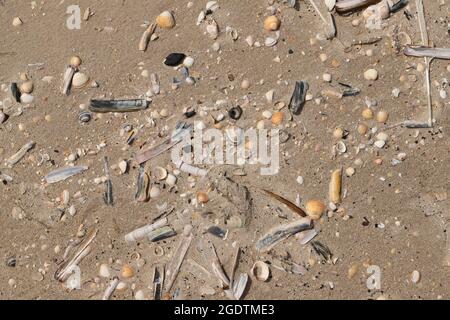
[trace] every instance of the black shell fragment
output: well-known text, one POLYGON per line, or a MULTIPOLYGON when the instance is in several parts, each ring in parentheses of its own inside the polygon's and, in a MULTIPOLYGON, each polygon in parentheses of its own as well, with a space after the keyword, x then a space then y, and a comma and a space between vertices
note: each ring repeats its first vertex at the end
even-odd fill
POLYGON ((186 55, 182 53, 171 53, 165 58, 164 63, 164 64, 168 66, 175 67, 179 65, 183 62, 186 57, 186 55))
POLYGON ((234 120, 238 120, 242 115, 243 111, 241 107, 240 106, 236 106, 236 107, 231 108, 228 112, 229 117, 234 120))
POLYGON ((305 102, 306 94, 309 88, 309 86, 307 82, 302 80, 303 81, 297 81, 295 87, 294 91, 289 104, 289 109, 292 113, 296 115, 300 114, 303 108, 305 102))
POLYGON ((20 103, 21 99, 20 101, 21 94, 19 89, 17 85, 17 83, 13 82, 11 85, 11 89, 12 95, 16 101, 16 102, 20 103))

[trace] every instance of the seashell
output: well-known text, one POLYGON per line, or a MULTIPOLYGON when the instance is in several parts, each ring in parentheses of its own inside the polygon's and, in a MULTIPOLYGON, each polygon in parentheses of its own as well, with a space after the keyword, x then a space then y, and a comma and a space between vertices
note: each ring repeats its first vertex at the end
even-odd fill
POLYGON ((80 57, 78 56, 74 56, 70 58, 70 65, 76 68, 77 68, 81 65, 82 61, 80 57))
POLYGON ((23 93, 20 98, 21 103, 25 104, 29 104, 33 102, 34 100, 34 96, 31 96, 33 95, 27 93, 23 93))
POLYGON ((386 141, 381 140, 377 140, 374 144, 377 148, 381 149, 386 145, 386 141))
POLYGON ((255 262, 251 270, 251 273, 257 280, 265 282, 269 279, 270 275, 270 269, 268 265, 265 262, 261 261, 256 261, 258 262, 255 262))
POLYGON ((6 121, 7 117, 6 114, 1 111, 0 112, 0 124, 2 124, 6 121))
POLYGON ((101 264, 99 269, 99 273, 98 275, 103 278, 109 278, 111 277, 111 273, 109 268, 107 264, 101 264))
POLYGON ((341 128, 336 128, 333 133, 333 137, 335 137, 337 139, 342 139, 344 135, 344 130, 341 128))
POLYGON ((84 112, 80 112, 78 116, 78 120, 82 123, 86 123, 90 121, 92 119, 92 115, 91 113, 87 111, 82 111, 84 112))
POLYGON ((326 0, 324 1, 326 6, 329 11, 332 11, 334 8, 336 4, 336 0, 326 0))
POLYGON ((210 37, 215 40, 218 36, 219 35, 219 31, 217 23, 213 20, 212 21, 212 22, 207 25, 206 30, 210 37))
POLYGON ((376 137, 377 140, 382 140, 380 141, 388 142, 386 141, 390 138, 389 137, 386 133, 382 132, 380 132, 376 137))
POLYGON ((206 11, 214 12, 215 11, 218 9, 219 9, 219 3, 218 5, 217 1, 209 1, 208 3, 207 1, 206 8, 205 6, 206 11))
POLYGON ((271 111, 267 110, 263 112, 262 115, 265 119, 271 119, 273 114, 272 113, 271 111))
POLYGON ((420 281, 421 277, 421 275, 419 271, 416 270, 412 272, 411 277, 411 281, 415 284, 416 284, 420 281))
POLYGON ((179 66, 184 60, 186 57, 186 55, 182 53, 171 53, 165 58, 164 63, 165 65, 173 67, 179 66))
POLYGON ((251 47, 253 46, 255 42, 252 36, 250 34, 245 40, 247 44, 251 47))
POLYGON ((367 80, 374 81, 378 79, 378 71, 374 69, 368 69, 368 70, 364 72, 364 78, 367 80))
POLYGON ((388 120, 389 114, 387 111, 383 110, 382 110, 377 113, 376 118, 377 122, 381 123, 385 123, 388 120))
POLYGON ((155 168, 155 175, 156 179, 160 181, 166 179, 168 175, 168 173, 166 169, 158 166, 158 167, 155 168))
POLYGON ((126 279, 132 278, 133 277, 135 273, 133 268, 129 265, 124 265, 121 270, 121 276, 126 279))
POLYGON ((331 178, 329 188, 329 199, 331 203, 337 204, 341 202, 341 189, 342 177, 342 173, 340 169, 333 171, 331 178))
POLYGON ((155 246, 153 252, 156 257, 160 257, 164 256, 165 253, 163 248, 160 246, 155 246))
POLYGON ((227 27, 226 30, 227 35, 234 41, 236 41, 239 37, 238 31, 236 29, 229 27, 227 27))
POLYGON ((47 183, 51 184, 66 180, 67 179, 71 177, 82 173, 87 170, 88 170, 88 167, 84 166, 79 166, 75 167, 69 167, 58 169, 49 173, 49 174, 44 177, 47 183))
POLYGON ((311 200, 306 203, 305 210, 308 216, 313 220, 319 220, 322 216, 326 209, 326 207, 324 203, 319 200, 311 200))
POLYGON ((171 227, 167 226, 161 228, 159 228, 148 233, 147 238, 148 238, 150 242, 157 242, 171 237, 176 235, 176 233, 171 227))
POLYGON ((85 74, 80 72, 76 73, 75 73, 72 80, 72 86, 75 88, 81 88, 85 86, 88 82, 89 81, 89 77, 85 74))
POLYGON ((165 181, 168 186, 174 186, 176 184, 177 180, 176 176, 175 176, 172 174, 168 174, 168 175, 165 181))
POLYGON ((20 91, 23 93, 28 93, 28 94, 32 92, 34 87, 32 81, 26 81, 20 85, 20 91))
POLYGON ((347 152, 347 148, 344 142, 343 141, 339 141, 335 146, 336 150, 340 153, 338 154, 343 154, 347 152))
POLYGON ((362 123, 363 124, 359 124, 357 130, 360 135, 364 135, 366 134, 368 130, 368 126, 367 125, 362 123))
POLYGON ((250 84, 249 80, 245 79, 241 82, 241 88, 245 90, 249 89, 250 85, 250 84))
POLYGON ((275 90, 271 89, 273 90, 268 91, 265 95, 265 97, 268 103, 272 103, 274 98, 274 94, 275 90))
POLYGON ((281 22, 279 18, 274 15, 267 17, 264 21, 264 29, 267 31, 276 31, 279 29, 281 22))
POLYGON ((118 167, 119 169, 121 174, 125 174, 127 172, 128 168, 128 162, 124 160, 123 160, 119 162, 118 167))
POLYGON ((308 230, 298 233, 296 236, 296 238, 298 238, 301 245, 305 245, 307 244, 315 238, 318 234, 318 232, 314 229, 310 229, 312 230, 308 230))
POLYGON ((199 25, 201 24, 204 19, 205 21, 206 15, 205 11, 201 11, 198 16, 197 19, 196 24, 199 25))
POLYGON ((159 197, 161 193, 161 192, 160 188, 156 186, 154 186, 150 189, 149 194, 150 198, 154 199, 155 198, 159 197))
POLYGON ((373 116, 373 111, 369 108, 365 108, 362 112, 362 116, 365 120, 369 120, 373 118, 374 114, 373 116))
POLYGON ((241 107, 240 106, 236 106, 236 107, 231 108, 228 112, 229 117, 234 120, 239 120, 242 115, 243 111, 241 107))
POLYGON ((270 47, 271 47, 277 44, 278 40, 272 37, 267 37, 265 40, 265 46, 270 47))
POLYGON ((280 125, 284 120, 284 113, 280 111, 278 111, 273 114, 271 119, 272 123, 272 124, 276 125, 280 125))
POLYGON ((15 17, 12 22, 12 25, 15 27, 17 27, 23 24, 23 22, 19 17, 15 17))
POLYGON ((204 204, 208 202, 209 201, 209 197, 207 193, 203 192, 198 192, 197 195, 197 199, 199 203, 204 204))
POLYGON ((186 57, 183 61, 183 65, 187 68, 188 68, 192 67, 194 63, 194 59, 191 57, 186 57))
POLYGON ((135 296, 135 300, 140 301, 146 300, 145 299, 145 294, 143 290, 140 290, 136 291, 134 298, 135 296))
POLYGON ((169 29, 174 27, 175 25, 175 19, 173 15, 170 11, 164 11, 156 18, 156 22, 159 27, 169 29))

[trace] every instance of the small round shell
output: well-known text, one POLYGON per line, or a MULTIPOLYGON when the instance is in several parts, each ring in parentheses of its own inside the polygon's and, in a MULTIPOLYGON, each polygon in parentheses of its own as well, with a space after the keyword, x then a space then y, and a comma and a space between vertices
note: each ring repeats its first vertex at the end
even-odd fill
POLYGON ((156 18, 156 22, 159 27, 169 29, 174 27, 175 25, 175 19, 173 15, 170 11, 164 11, 156 18))
POLYGON ((81 123, 85 123, 89 122, 92 118, 92 114, 90 112, 84 111, 80 113, 79 112, 78 119, 81 123))
POLYGON ((81 65, 82 61, 80 57, 76 56, 74 56, 70 58, 70 65, 76 68, 77 68, 81 65))
POLYGON ((278 17, 277 17, 273 15, 268 17, 267 17, 264 22, 264 29, 268 31, 275 31, 279 29, 281 22, 278 17))
POLYGON ((336 150, 341 154, 343 154, 347 152, 347 148, 344 142, 343 141, 339 141, 336 145, 336 150))
POLYGON ((158 166, 158 167, 155 168, 154 173, 155 176, 157 180, 161 180, 159 181, 166 179, 168 175, 168 173, 166 169, 158 166))
POLYGON ((85 86, 88 82, 89 80, 89 78, 86 74, 79 72, 74 74, 72 81, 72 84, 74 88, 81 88, 85 86))
POLYGON ((268 265, 265 262, 261 261, 256 261, 251 270, 251 274, 259 281, 261 281, 266 282, 270 277, 270 269, 268 265))

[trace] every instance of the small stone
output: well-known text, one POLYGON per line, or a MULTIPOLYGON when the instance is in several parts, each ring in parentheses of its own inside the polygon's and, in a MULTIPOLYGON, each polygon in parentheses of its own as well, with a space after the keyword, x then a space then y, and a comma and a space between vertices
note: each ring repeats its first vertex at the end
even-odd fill
POLYGON ((263 118, 267 119, 271 119, 272 115, 272 112, 268 110, 265 110, 262 114, 263 118))
POLYGON ((400 153, 397 155, 397 159, 401 161, 404 161, 406 158, 407 154, 405 153, 400 153))
POLYGON ((411 277, 411 281, 415 284, 417 284, 421 279, 421 275, 419 271, 416 270, 412 272, 411 277))
POLYGON ((358 27, 360 24, 360 20, 359 19, 356 19, 352 20, 352 26, 354 27, 358 27))
POLYGON ((322 77, 325 82, 331 82, 332 78, 331 74, 328 73, 324 73, 322 77))
POLYGON ((135 294, 135 299, 139 301, 145 300, 145 294, 143 290, 138 290, 135 294))
POLYGON ((350 168, 347 168, 345 172, 347 173, 345 174, 349 177, 352 177, 355 173, 355 169, 352 167, 348 167, 350 168))
POLYGON ((141 72, 141 76, 145 78, 148 78, 150 74, 148 70, 144 69, 146 70, 144 70, 141 72))
POLYGON ((378 71, 374 69, 368 69, 368 70, 364 72, 364 77, 365 79, 370 81, 374 81, 378 79, 378 71))
POLYGON ((422 73, 423 72, 425 71, 425 67, 422 63, 418 63, 416 69, 417 71, 422 73))
POLYGON ((77 211, 75 206, 73 205, 71 205, 68 210, 69 215, 73 216, 75 215, 77 211))
POLYGON ((221 48, 220 43, 218 42, 214 42, 212 46, 212 50, 216 52, 218 52, 221 48))
POLYGON ((21 220, 25 218, 25 213, 23 209, 19 207, 13 207, 11 214, 12 218, 16 220, 21 220))
POLYGON ((188 56, 188 57, 185 58, 183 62, 183 65, 187 68, 188 68, 192 67, 194 63, 194 59, 193 58, 188 56))
POLYGON ((296 180, 299 185, 302 185, 304 182, 304 178, 302 176, 298 176, 296 180))
POLYGON ((128 164, 127 161, 123 160, 119 162, 118 167, 120 171, 120 174, 124 174, 126 173, 128 168, 128 164))
POLYGON ((109 278, 111 277, 111 273, 109 268, 107 264, 101 264, 99 270, 99 276, 103 278, 109 278))
POLYGON ((446 90, 445 89, 441 89, 439 92, 440 98, 444 100, 447 99, 448 95, 446 90))
POLYGON ((381 132, 379 133, 378 134, 376 137, 378 141, 379 140, 386 142, 389 138, 389 137, 386 133, 382 132, 381 132))
POLYGON ((400 89, 396 88, 395 87, 392 91, 392 96, 396 98, 398 98, 400 94, 400 89))
POLYGON ((244 79, 241 84, 241 88, 245 90, 249 88, 250 86, 250 84, 249 80, 245 79, 244 79))
POLYGON ((321 62, 325 62, 328 58, 329 57, 325 54, 323 53, 319 55, 319 58, 321 62))
POLYGON ((386 144, 386 142, 382 140, 377 140, 374 144, 377 148, 382 149, 386 144))

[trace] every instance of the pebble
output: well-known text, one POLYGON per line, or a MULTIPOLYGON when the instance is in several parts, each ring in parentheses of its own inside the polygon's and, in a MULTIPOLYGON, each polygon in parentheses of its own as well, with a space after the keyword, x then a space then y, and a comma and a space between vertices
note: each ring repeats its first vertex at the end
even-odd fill
POLYGON ((161 190, 156 186, 152 186, 152 188, 150 190, 149 194, 150 198, 156 198, 160 196, 161 192, 161 190))
POLYGON ((145 294, 143 290, 138 290, 135 294, 135 299, 140 301, 145 300, 145 294))
POLYGON ((325 82, 331 82, 332 78, 331 74, 328 73, 324 73, 322 77, 325 82))
POLYGON ((365 120, 369 120, 373 118, 374 115, 372 110, 369 108, 365 108, 362 112, 362 116, 365 120))
POLYGON ((398 98, 400 94, 400 89, 396 88, 395 87, 392 91, 392 96, 396 98, 398 98))
POLYGON ((118 163, 118 167, 120 171, 120 174, 124 174, 126 173, 128 168, 128 164, 127 161, 123 160, 118 163))
POLYGON ((358 27, 359 26, 361 21, 359 19, 356 19, 352 20, 352 26, 354 27, 358 27))
POLYGON ((387 141, 389 137, 386 133, 382 132, 381 132, 376 136, 377 140, 380 140, 385 142, 387 141))
POLYGON ((266 119, 271 119, 272 117, 272 112, 268 110, 265 110, 262 114, 262 116, 266 119))
POLYGON ((75 215, 77 211, 75 206, 73 205, 71 205, 68 210, 69 215, 73 216, 75 215))
POLYGON ((302 176, 298 176, 296 180, 299 185, 302 185, 304 182, 304 178, 302 176))
POLYGON ((388 120, 389 114, 387 111, 382 110, 378 112, 376 116, 376 119, 378 123, 384 123, 388 120))
POLYGON ((150 75, 149 71, 145 69, 145 71, 144 69, 141 73, 141 76, 145 78, 148 78, 150 75))
POLYGON ((345 172, 347 173, 345 174, 349 177, 352 177, 355 173, 355 169, 352 167, 348 167, 350 168, 347 168, 345 172))
POLYGON ((111 273, 109 268, 107 264, 101 264, 99 270, 99 276, 103 278, 109 278, 111 277, 111 273))
POLYGON ((425 67, 422 63, 418 63, 416 69, 418 72, 423 72, 425 71, 425 67))
POLYGON ((381 140, 377 140, 374 144, 377 148, 381 149, 386 145, 386 141, 381 140))
POLYGON ((328 58, 329 57, 325 54, 323 53, 319 55, 319 58, 321 62, 325 62, 328 58))
POLYGON ((219 42, 214 42, 212 46, 212 50, 216 52, 218 52, 221 48, 221 46, 219 42))
POLYGON ((19 207, 13 207, 11 214, 12 218, 16 220, 21 220, 25 218, 25 213, 23 209, 19 207))
POLYGON ((364 135, 366 134, 368 130, 368 126, 365 124, 359 124, 357 130, 360 135, 364 135))
POLYGON ((8 284, 10 287, 14 287, 16 284, 16 280, 12 278, 8 280, 8 284))
POLYGON ((370 81, 374 81, 378 79, 378 71, 374 69, 368 69, 368 70, 364 72, 364 77, 365 79, 370 81))
POLYGON ((33 102, 34 101, 34 97, 30 94, 26 93, 23 93, 20 98, 21 102, 24 104, 29 104, 33 102))
POLYGON ((341 139, 344 135, 344 130, 341 128, 336 128, 333 133, 333 137, 337 139, 341 139))
POLYGON ((192 67, 194 63, 194 59, 193 58, 188 56, 189 57, 186 57, 183 61, 183 65, 187 68, 188 68, 192 67))
POLYGON ((3 124, 6 120, 6 114, 1 111, 0 112, 0 124, 3 124))
POLYGON ((249 80, 245 79, 244 79, 241 84, 241 88, 246 90, 247 89, 250 87, 250 83, 249 80))

